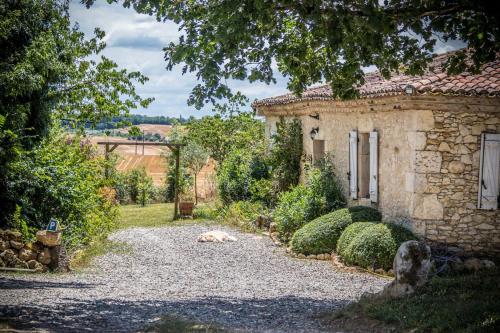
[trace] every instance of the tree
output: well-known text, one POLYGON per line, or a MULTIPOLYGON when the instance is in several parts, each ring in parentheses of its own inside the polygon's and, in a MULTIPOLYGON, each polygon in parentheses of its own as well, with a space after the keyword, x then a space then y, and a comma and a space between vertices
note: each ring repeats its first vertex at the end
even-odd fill
POLYGON ((303 151, 303 144, 302 125, 299 119, 294 119, 288 122, 284 118, 280 118, 280 120, 277 124, 277 130, 276 134, 272 136, 273 146, 272 144, 270 162, 273 169, 273 175, 277 192, 286 191, 298 184, 300 178, 301 168, 301 162, 303 151))
MULTIPOLYGON (((482 63, 492 60, 500 49, 500 14, 494 1, 482 0, 339 0, 333 1, 301 0, 200 1, 123 0, 123 6, 132 7, 138 12, 156 16, 159 21, 170 20, 180 25, 181 35, 176 43, 172 42, 164 49, 168 69, 181 64, 183 72, 195 72, 202 83, 195 86, 188 102, 198 108, 214 98, 234 97, 225 81, 229 79, 260 81, 270 84, 275 81, 273 60, 277 63, 279 71, 289 78, 288 87, 299 95, 308 85, 325 81, 331 84, 334 97, 351 98, 357 95, 357 87, 363 83, 363 66, 375 65, 386 78, 392 73, 421 74, 428 65, 437 41, 463 40, 470 48, 472 61, 468 64, 464 50, 452 55, 446 65, 449 73, 457 73, 466 70, 477 71, 482 63)), ((96 0, 83 0, 89 6, 96 0)), ((107 0, 111 3, 119 0, 107 0)))
POLYGON ((9 188, 8 180, 14 171, 11 166, 24 154, 37 148, 48 134, 52 126, 62 118, 73 124, 96 123, 106 117, 128 114, 129 110, 140 106, 145 107, 153 100, 143 99, 136 94, 134 82, 143 83, 148 79, 139 72, 129 72, 118 68, 114 62, 107 58, 97 56, 105 47, 103 31, 96 29, 94 38, 87 39, 77 26, 71 28, 68 11, 68 0, 5 0, 0 3, 0 212, 0 225, 13 214, 19 196, 9 188))
POLYGON ((136 126, 131 126, 128 132, 129 137, 133 138, 135 141, 135 154, 137 154, 137 140, 138 138, 141 134, 140 128, 136 126))
POLYGON ((205 148, 213 159, 219 163, 223 161, 229 152, 234 149, 248 149, 256 145, 264 145, 264 126, 263 122, 253 117, 253 114, 247 113, 241 113, 227 117, 223 117, 219 114, 204 117, 198 120, 194 120, 188 123, 187 127, 189 135, 187 139, 205 148))
POLYGON ((203 167, 207 164, 209 156, 208 152, 201 146, 193 142, 189 142, 187 145, 182 148, 182 152, 181 157, 183 159, 183 163, 192 174, 193 176, 194 184, 195 204, 199 203, 198 202, 197 183, 197 176, 203 167))

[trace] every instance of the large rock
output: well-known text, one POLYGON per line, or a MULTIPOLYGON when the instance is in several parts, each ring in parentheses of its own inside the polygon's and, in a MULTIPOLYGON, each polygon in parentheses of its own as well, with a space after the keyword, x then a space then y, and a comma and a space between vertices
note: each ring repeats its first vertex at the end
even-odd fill
POLYGON ((51 256, 50 251, 48 248, 46 248, 42 250, 38 256, 38 261, 43 264, 46 265, 50 264, 51 260, 51 256))
POLYGON ((43 272, 47 271, 47 266, 46 266, 35 260, 31 260, 27 262, 28 266, 30 269, 34 269, 37 272, 43 272))
POLYGON ((7 267, 28 269, 28 267, 27 263, 25 261, 21 260, 17 257, 17 253, 12 249, 8 249, 6 250, 0 254, 0 257, 3 261, 7 267))
POLYGON ((36 233, 36 237, 39 242, 48 247, 53 247, 57 246, 61 244, 61 233, 59 232, 50 232, 45 230, 41 230, 36 233))
POLYGON ((0 252, 2 252, 10 248, 10 242, 5 240, 0 240, 0 252))
POLYGON ((469 271, 477 271, 481 269, 481 260, 477 258, 469 258, 464 261, 464 267, 469 271))
POLYGON ((13 230, 8 230, 4 231, 4 237, 9 240, 22 241, 22 235, 20 232, 13 230))
POLYGON ((428 274, 432 266, 431 261, 431 254, 430 247, 423 242, 413 240, 402 243, 398 250, 394 260, 393 267, 395 276, 395 280, 390 284, 384 288, 382 294, 391 297, 399 297, 413 293, 417 288, 425 284, 428 279, 428 274))
POLYGON ((19 252, 18 256, 20 260, 27 261, 27 262, 29 261, 37 258, 37 253, 31 250, 26 248, 23 248, 19 250, 19 252))
POLYGON ((24 247, 24 243, 23 243, 19 241, 14 240, 10 240, 10 246, 15 249, 19 250, 23 248, 24 247))

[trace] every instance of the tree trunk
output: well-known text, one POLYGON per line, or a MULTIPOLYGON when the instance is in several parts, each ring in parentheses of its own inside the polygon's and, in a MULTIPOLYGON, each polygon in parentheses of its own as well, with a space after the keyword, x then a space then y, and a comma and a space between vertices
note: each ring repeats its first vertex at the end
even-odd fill
POLYGON ((195 200, 195 204, 196 206, 198 202, 197 187, 197 174, 195 171, 194 176, 194 184, 195 200))

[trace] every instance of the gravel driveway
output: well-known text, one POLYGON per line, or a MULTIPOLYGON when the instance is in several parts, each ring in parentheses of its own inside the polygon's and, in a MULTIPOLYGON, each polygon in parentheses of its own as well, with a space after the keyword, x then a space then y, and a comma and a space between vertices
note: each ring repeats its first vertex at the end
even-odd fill
POLYGON ((127 229, 113 234, 111 239, 129 243, 134 250, 128 254, 109 253, 94 260, 92 267, 81 273, 33 275, 0 274, 0 316, 21 324, 23 328, 36 328, 59 332, 97 331, 102 332, 133 332, 144 328, 165 315, 189 319, 204 323, 213 323, 230 331, 269 332, 328 332, 314 315, 341 307, 365 292, 380 290, 387 281, 370 275, 336 271, 329 262, 323 261, 294 259, 286 256, 283 249, 277 247, 265 236, 243 233, 221 226, 185 225, 173 227, 127 229), (237 237, 238 242, 218 243, 199 243, 195 240, 200 233, 215 229, 222 229, 237 237))

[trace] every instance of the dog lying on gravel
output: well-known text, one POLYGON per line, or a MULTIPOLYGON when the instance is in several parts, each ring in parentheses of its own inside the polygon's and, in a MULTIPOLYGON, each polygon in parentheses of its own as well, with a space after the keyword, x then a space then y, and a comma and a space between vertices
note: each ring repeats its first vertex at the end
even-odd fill
POLYGON ((206 232, 200 235, 197 240, 199 242, 222 242, 229 241, 234 242, 232 241, 237 241, 237 238, 231 236, 227 233, 222 231, 214 230, 216 231, 212 231, 206 232))

